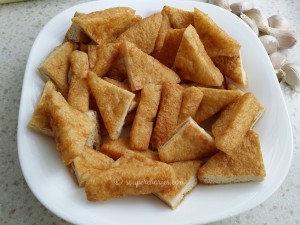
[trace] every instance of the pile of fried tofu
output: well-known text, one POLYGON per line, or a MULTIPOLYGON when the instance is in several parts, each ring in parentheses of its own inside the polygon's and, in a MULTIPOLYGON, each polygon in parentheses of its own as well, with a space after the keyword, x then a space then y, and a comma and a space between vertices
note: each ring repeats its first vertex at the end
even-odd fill
POLYGON ((191 12, 168 6, 164 6, 162 11, 144 18, 136 14, 134 9, 127 7, 117 7, 89 13, 76 13, 61 45, 57 46, 40 65, 38 70, 45 83, 43 92, 29 123, 29 127, 53 138, 63 163, 71 172, 80 187, 84 187, 88 201, 104 201, 116 198, 135 195, 154 194, 174 209, 182 202, 185 197, 199 182, 205 184, 223 184, 256 181, 261 181, 266 176, 258 135, 251 129, 264 111, 264 107, 252 93, 245 93, 238 88, 246 86, 248 81, 244 70, 240 53, 240 44, 219 27, 209 16, 196 8, 191 12))

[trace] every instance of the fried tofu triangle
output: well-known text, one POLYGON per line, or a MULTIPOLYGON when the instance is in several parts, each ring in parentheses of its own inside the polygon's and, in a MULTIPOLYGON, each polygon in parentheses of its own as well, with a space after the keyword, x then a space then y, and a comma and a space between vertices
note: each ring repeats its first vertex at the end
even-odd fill
POLYGON ((72 19, 73 24, 77 25, 94 41, 98 44, 115 41, 117 37, 135 23, 140 20, 140 17, 135 15, 135 10, 128 7, 114 7, 116 8, 111 8, 101 11, 99 11, 87 14, 78 15, 72 19))
POLYGON ((203 97, 203 93, 199 88, 195 87, 189 87, 185 89, 184 88, 182 101, 181 105, 180 112, 178 119, 178 124, 180 124, 185 121, 188 117, 194 117, 198 109, 203 97))
POLYGON ((170 137, 170 136, 177 126, 179 113, 180 113, 180 105, 181 107, 183 89, 180 85, 167 82, 165 82, 162 87, 161 98, 158 112, 154 130, 153 131, 151 139, 151 144, 152 148, 157 149, 165 143, 170 137))
POLYGON ((189 117, 186 121, 179 125, 176 129, 173 136, 162 146, 158 150, 160 160, 168 163, 181 161, 202 159, 202 158, 213 155, 217 151, 215 146, 214 139, 202 128, 194 121, 189 117))
POLYGON ((89 74, 87 78, 89 86, 93 95, 96 100, 102 119, 111 139, 117 139, 121 133, 124 123, 125 118, 127 114, 132 101, 135 95, 132 93, 107 82, 100 78, 93 72, 89 72, 89 74))
POLYGON ((141 90, 145 85, 150 84, 161 84, 166 81, 174 83, 179 83, 180 79, 178 75, 172 70, 162 64, 154 58, 152 56, 148 55, 139 49, 133 44, 129 42, 123 42, 122 47, 122 52, 124 56, 125 63, 128 77, 132 91, 141 90))
POLYGON ((195 8, 194 11, 194 21, 195 27, 199 36, 201 40, 204 45, 207 52, 210 57, 217 56, 238 56, 241 47, 239 43, 231 37, 224 31, 206 14, 195 8))
POLYGON ((136 46, 144 52, 148 54, 149 54, 153 51, 158 34, 162 20, 162 14, 158 13, 145 18, 131 27, 120 35, 117 40, 118 41, 122 42, 123 41, 128 41, 135 44, 136 46))
POLYGON ((56 144, 56 146, 61 155, 63 163, 66 165, 70 165, 75 158, 80 155, 84 151, 84 147, 87 141, 90 134, 93 130, 96 125, 89 119, 87 115, 77 110, 70 106, 59 92, 54 91, 49 94, 48 102, 48 106, 51 127, 53 131, 56 144))
POLYGON ((162 191, 154 194, 158 197, 173 209, 176 209, 178 206, 192 190, 198 183, 197 174, 199 168, 201 164, 201 161, 195 160, 196 161, 192 161, 178 162, 168 164, 171 165, 175 171, 176 179, 171 190, 166 191, 162 191))
POLYGON ((41 76, 44 80, 48 80, 50 79, 59 89, 64 96, 67 96, 69 86, 68 83, 68 75, 70 64, 69 59, 70 55, 73 51, 77 49, 78 45, 74 43, 70 42, 66 42, 61 45, 55 48, 48 56, 40 66, 39 64, 38 70, 41 76))
POLYGON ((72 74, 68 96, 67 100, 69 104, 78 110, 82 112, 84 112, 88 111, 89 107, 89 91, 86 79, 89 69, 88 55, 86 53, 76 50, 71 53, 70 58, 72 74))
POLYGON ((199 87, 199 88, 203 93, 203 98, 198 108, 195 116, 193 117, 198 124, 199 124, 212 116, 220 111, 228 105, 236 100, 243 95, 243 93, 239 91, 235 90, 227 90, 208 88, 199 87))
POLYGON ((154 120, 155 120, 159 105, 161 92, 161 85, 150 84, 145 86, 142 90, 141 95, 141 99, 137 111, 133 124, 131 128, 130 135, 129 144, 132 149, 141 150, 148 150, 151 136, 154 125, 154 120))
POLYGON ((126 154, 137 154, 141 155, 150 159, 156 160, 160 159, 158 157, 158 153, 155 151, 150 150, 148 149, 144 151, 136 151, 130 148, 129 145, 129 140, 124 138, 120 138, 116 140, 109 140, 103 143, 100 150, 103 153, 107 155, 115 160, 119 159, 121 157, 126 154))
POLYGON ((125 160, 125 163, 120 163, 116 162, 117 165, 112 167, 111 168, 93 176, 86 180, 85 189, 88 201, 105 201, 116 198, 129 196, 149 194, 152 193, 170 189, 175 178, 174 169, 170 165, 157 161, 155 161, 145 158, 145 162, 141 157, 131 160, 125 160))
POLYGON ((226 153, 231 156, 236 155, 236 148, 240 147, 246 134, 253 126, 260 117, 264 111, 264 107, 263 107, 252 93, 245 93, 241 98, 230 105, 224 110, 222 112, 219 118, 215 122, 212 126, 212 132, 215 138, 216 146, 218 149, 226 153))
POLYGON ((194 24, 194 19, 193 12, 183 10, 169 6, 164 6, 163 11, 165 11, 169 18, 171 24, 173 28, 185 28, 189 26, 194 24))
POLYGON ((57 90, 55 86, 51 81, 47 81, 44 87, 44 89, 41 97, 37 105, 29 122, 28 126, 34 130, 49 136, 53 136, 53 134, 48 116, 47 100, 50 93, 51 93, 57 90))
POLYGON ((187 80, 193 81, 203 85, 212 86, 220 86, 224 80, 223 76, 219 70, 214 64, 210 58, 207 54, 201 41, 194 27, 191 25, 187 27, 184 33, 176 56, 174 65, 178 73, 182 79, 187 80))
POLYGON ((83 186, 88 178, 90 176, 96 174, 94 173, 99 173, 99 170, 105 170, 111 167, 114 161, 114 160, 102 153, 91 148, 87 147, 85 147, 85 148, 81 155, 77 156, 73 161, 71 165, 71 169, 72 169, 76 177, 79 186, 83 186))
POLYGON ((208 160, 199 170, 198 174, 198 178, 201 183, 208 184, 223 184, 234 183, 251 182, 255 182, 262 181, 266 175, 258 135, 254 132, 250 130, 246 135, 243 140, 242 146, 238 147, 237 154, 232 157, 223 152, 219 152, 208 160))

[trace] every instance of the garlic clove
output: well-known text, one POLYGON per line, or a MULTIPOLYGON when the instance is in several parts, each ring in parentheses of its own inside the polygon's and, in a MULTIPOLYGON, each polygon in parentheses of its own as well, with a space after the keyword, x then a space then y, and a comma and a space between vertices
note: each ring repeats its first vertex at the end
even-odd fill
POLYGON ((247 23, 257 36, 259 35, 259 32, 256 22, 247 16, 245 14, 241 13, 240 17, 243 21, 247 23))
POLYGON ((300 91, 300 67, 298 64, 294 63, 286 63, 282 68, 282 70, 285 74, 285 81, 290 87, 296 91, 300 91))
POLYGON ((230 5, 228 1, 229 0, 208 0, 208 3, 221 7, 227 10, 231 11, 230 5))
POLYGON ((285 72, 281 69, 280 68, 277 72, 276 70, 276 75, 279 82, 285 82, 286 80, 286 76, 285 72))
POLYGON ((276 38, 270 35, 264 35, 259 37, 260 40, 264 46, 268 54, 269 54, 273 53, 277 51, 279 47, 279 43, 276 38))
POLYGON ((286 61, 286 56, 279 52, 274 52, 269 55, 269 56, 273 66, 276 72, 277 73, 284 64, 286 61))
POLYGON ((254 8, 249 10, 248 10, 243 13, 255 21, 258 27, 259 31, 260 31, 266 34, 269 34, 269 26, 267 18, 265 16, 259 9, 254 8))
POLYGON ((272 28, 270 30, 270 35, 274 36, 278 41, 279 43, 279 48, 281 49, 285 49, 292 48, 297 42, 297 35, 296 31, 288 29, 284 29, 272 28))
POLYGON ((254 6, 255 5, 251 2, 247 1, 241 1, 243 2, 233 3, 230 5, 231 10, 234 14, 239 15, 245 11, 252 9, 254 6))
POLYGON ((273 28, 286 29, 287 29, 291 28, 291 26, 288 20, 284 17, 280 15, 274 15, 268 18, 268 20, 269 26, 273 28))

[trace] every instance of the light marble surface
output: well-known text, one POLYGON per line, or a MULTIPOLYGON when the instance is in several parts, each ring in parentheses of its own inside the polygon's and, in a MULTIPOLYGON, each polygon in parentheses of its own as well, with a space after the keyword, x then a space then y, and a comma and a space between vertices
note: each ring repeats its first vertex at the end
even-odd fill
MULTIPOLYGON (((22 175, 18 159, 16 137, 19 102, 24 72, 28 55, 35 38, 42 27, 54 16, 63 10, 78 3, 87 2, 83 0, 53 0, 51 1, 31 1, 4 5, 0 5, 0 119, 0 137, 1 141, 0 154, 0 224, 24 225, 35 224, 52 224, 63 225, 68 223, 55 216, 40 204, 33 195, 29 189, 22 175)), ((225 220, 213 223, 210 225, 241 224, 246 225, 254 224, 258 225, 271 224, 275 225, 288 224, 300 224, 300 114, 300 93, 295 93, 283 84, 282 88, 288 108, 293 128, 294 136, 294 155, 292 165, 288 175, 282 186, 268 200, 251 210, 235 217, 229 218, 225 220)), ((300 34, 300 1, 294 0, 273 0, 265 1, 253 0, 268 16, 275 14, 280 14, 286 16, 297 29, 300 34)), ((300 44, 297 44, 292 50, 288 51, 290 61, 295 62, 300 59, 300 44)))

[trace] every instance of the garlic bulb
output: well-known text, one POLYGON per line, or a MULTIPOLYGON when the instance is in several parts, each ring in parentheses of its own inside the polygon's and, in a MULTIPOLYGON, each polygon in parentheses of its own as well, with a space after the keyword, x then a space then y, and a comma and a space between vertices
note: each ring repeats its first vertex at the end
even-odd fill
POLYGON ((227 10, 231 11, 230 5, 228 1, 229 0, 208 0, 208 3, 221 7, 227 10))
POLYGON ((277 51, 279 47, 279 43, 276 38, 270 35, 264 35, 258 38, 260 39, 260 40, 264 46, 268 54, 269 54, 273 53, 277 51))
POLYGON ((247 16, 245 14, 241 13, 240 17, 243 21, 247 23, 257 36, 259 35, 259 32, 256 22, 247 16))
POLYGON ((294 63, 286 63, 282 68, 283 73, 284 71, 285 77, 285 81, 290 87, 296 91, 300 91, 300 67, 298 64, 294 63))
POLYGON ((273 28, 286 29, 287 29, 291 28, 291 26, 288 20, 284 17, 280 15, 274 15, 268 18, 268 20, 269 26, 273 28))
POLYGON ((269 26, 267 18, 265 16, 259 9, 254 8, 244 12, 244 14, 255 21, 260 31, 264 33, 269 34, 269 26))
POLYGON ((270 35, 274 36, 277 40, 278 40, 280 49, 287 49, 293 47, 297 42, 297 33, 293 30, 285 29, 271 28, 270 31, 270 35))
POLYGON ((274 52, 269 55, 269 56, 276 73, 278 73, 280 69, 284 64, 286 61, 286 56, 279 52, 274 52))
POLYGON ((245 11, 252 9, 254 6, 252 2, 246 1, 241 1, 243 2, 233 3, 231 4, 230 7, 233 13, 237 15, 239 15, 245 11))

